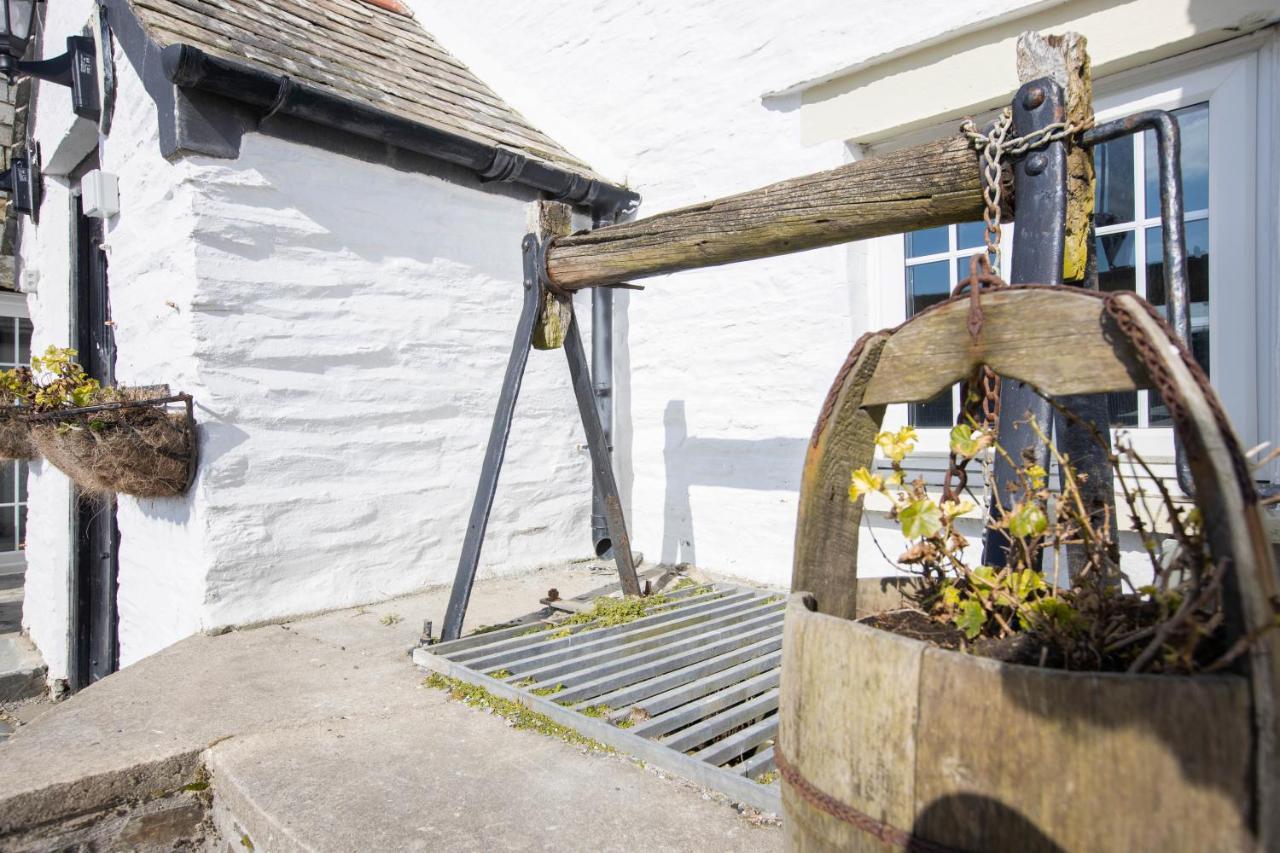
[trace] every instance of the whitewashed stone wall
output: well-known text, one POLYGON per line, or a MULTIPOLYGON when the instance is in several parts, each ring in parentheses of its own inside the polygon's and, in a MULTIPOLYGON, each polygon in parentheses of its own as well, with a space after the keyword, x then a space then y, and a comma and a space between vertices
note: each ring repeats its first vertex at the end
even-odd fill
MULTIPOLYGON (((643 216, 837 165, 850 156, 842 145, 802 146, 796 97, 765 97, 768 93, 1030 4, 1024 0, 993 4, 976 0, 929 0, 907 6, 875 0, 806 0, 800 3, 682 2, 675 0, 609 0, 591 5, 516 2, 489 4, 408 0, 425 26, 541 128, 601 169, 624 178, 644 196, 643 216)), ((618 463, 636 544, 648 559, 695 563, 707 569, 775 584, 789 583, 798 485, 805 447, 827 388, 852 343, 872 322, 864 291, 852 285, 866 280, 869 260, 857 245, 647 280, 645 292, 618 294, 618 463)), ((891 570, 866 536, 861 562, 877 574, 891 570)), ((892 529, 877 531, 890 555, 901 552, 892 529)), ((895 270, 884 286, 901 288, 901 270, 895 270)))
MULTIPOLYGON (((120 383, 169 385, 195 394, 201 441, 200 473, 188 496, 161 501, 120 497, 120 639, 124 666, 196 631, 378 600, 452 578, 521 298, 519 242, 525 230, 524 205, 518 200, 260 135, 247 136, 238 161, 192 158, 167 163, 159 154, 154 107, 126 59, 117 55, 120 89, 113 130, 101 146, 102 168, 119 175, 122 213, 106 223, 120 383)), ((510 573, 589 553, 589 470, 561 352, 533 354, 483 557, 482 574, 510 573)), ((65 476, 38 462, 31 476, 24 625, 44 654, 53 680, 68 675, 71 491, 65 476)), ((27 230, 22 262, 39 280, 29 299, 37 349, 71 340, 69 189, 65 180, 50 178, 40 224, 27 230)), ((56 87, 42 87, 35 131, 46 153, 57 147, 69 125, 70 107, 56 87)), ((51 10, 48 32, 78 30, 90 7, 82 2, 51 10)))

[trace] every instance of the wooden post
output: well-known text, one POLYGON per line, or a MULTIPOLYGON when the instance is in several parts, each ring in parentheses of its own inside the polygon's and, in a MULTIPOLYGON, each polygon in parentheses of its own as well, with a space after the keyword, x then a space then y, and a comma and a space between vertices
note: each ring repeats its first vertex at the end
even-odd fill
MULTIPOLYGON (((1063 87, 1066 98, 1066 120, 1080 127, 1087 126, 1093 119, 1091 66, 1085 37, 1075 32, 1044 36, 1034 32, 1025 32, 1019 38, 1017 44, 1017 66, 1019 79, 1021 83, 1048 76, 1063 87)), ((1068 150, 1067 173, 1068 202, 1066 211, 1063 279, 1067 282, 1078 282, 1085 278, 1094 205, 1094 173, 1092 151, 1078 146, 1070 146, 1068 150)))
POLYGON ((546 255, 549 278, 560 288, 573 290, 679 271, 773 256, 926 227, 981 219, 983 208, 977 153, 967 138, 959 134, 945 139, 727 197, 644 218, 556 239, 546 255))
MULTIPOLYGON (((532 342, 533 348, 540 350, 552 350, 563 346, 569 326, 571 307, 567 300, 547 291, 544 296, 543 311, 535 328, 532 342)), ((572 230, 572 208, 567 204, 549 201, 539 201, 527 207, 527 229, 541 238, 567 236, 572 230)))

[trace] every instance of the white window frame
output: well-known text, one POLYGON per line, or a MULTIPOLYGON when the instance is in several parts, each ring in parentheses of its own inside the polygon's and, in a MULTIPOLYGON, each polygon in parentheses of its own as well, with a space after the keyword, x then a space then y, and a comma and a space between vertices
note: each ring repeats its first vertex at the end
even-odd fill
MULTIPOLYGON (((1245 447, 1259 443, 1260 423, 1275 431, 1273 359, 1269 349, 1276 341, 1273 268, 1276 213, 1274 193, 1265 190, 1260 200, 1257 186, 1270 175, 1277 148, 1269 104, 1276 98, 1268 78, 1260 79, 1260 65, 1268 75, 1276 68, 1276 36, 1269 34, 1264 38, 1241 39, 1242 45, 1220 45, 1095 82, 1095 111, 1100 122, 1148 109, 1172 110, 1204 102, 1209 104, 1210 161, 1209 194, 1210 363, 1213 383, 1245 447), (1259 291, 1258 274, 1266 275, 1269 284, 1259 291), (1273 249, 1259 253, 1258 246, 1265 244, 1273 249)), ((856 253, 867 256, 866 281, 853 281, 853 304, 867 307, 870 328, 893 326, 905 320, 905 240, 900 234, 867 241, 856 253)), ((1170 462, 1174 453, 1171 428, 1125 429, 1139 453, 1152 462, 1170 462)), ((920 429, 919 450, 925 454, 946 454, 947 429, 920 429)), ((907 405, 893 405, 885 412, 886 429, 907 424, 907 405)), ((875 148, 886 150, 922 141, 922 133, 915 132, 875 148)), ((954 133, 954 122, 936 127, 934 137, 954 133)), ((1005 264, 1015 228, 1005 225, 1005 264)))
MULTIPOLYGON (((8 291, 0 291, 0 319, 6 320, 19 319, 30 319, 26 296, 24 294, 8 291)), ((25 569, 26 561, 25 550, 20 546, 17 551, 0 551, 0 573, 8 573, 14 569, 25 569)), ((16 504, 6 502, 0 509, 4 511, 11 511, 16 504)), ((0 464, 10 464, 18 466, 18 462, 0 461, 0 464)))

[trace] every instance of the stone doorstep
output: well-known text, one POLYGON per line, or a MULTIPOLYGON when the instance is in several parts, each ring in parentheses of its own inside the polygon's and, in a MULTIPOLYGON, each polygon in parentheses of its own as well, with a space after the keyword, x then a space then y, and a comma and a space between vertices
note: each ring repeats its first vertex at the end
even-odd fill
POLYGON ((12 634, 0 634, 0 702, 13 702, 40 696, 46 692, 45 679, 47 668, 40 653, 25 636, 12 634))

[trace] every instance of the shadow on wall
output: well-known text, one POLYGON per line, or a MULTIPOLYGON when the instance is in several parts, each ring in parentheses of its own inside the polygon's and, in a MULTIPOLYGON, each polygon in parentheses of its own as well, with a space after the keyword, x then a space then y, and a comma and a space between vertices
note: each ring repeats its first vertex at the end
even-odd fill
POLYGON ((669 400, 664 411, 664 462, 666 489, 664 503, 664 527, 661 557, 662 564, 696 563, 696 549, 690 490, 695 485, 771 491, 798 491, 808 439, 783 437, 759 439, 725 439, 689 437, 684 400, 669 400))

